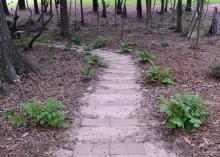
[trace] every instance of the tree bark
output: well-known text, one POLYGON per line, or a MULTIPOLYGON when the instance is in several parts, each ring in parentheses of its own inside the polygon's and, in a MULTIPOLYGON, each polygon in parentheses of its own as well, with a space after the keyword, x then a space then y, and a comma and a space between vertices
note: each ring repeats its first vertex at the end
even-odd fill
POLYGON ((81 12, 81 24, 84 25, 85 24, 84 17, 83 4, 83 0, 80 0, 80 4, 81 12))
POLYGON ((34 0, 34 6, 35 14, 39 14, 39 12, 38 1, 36 0, 34 0))
POLYGON ((102 17, 105 18, 107 17, 107 13, 105 0, 102 0, 103 9, 102 12, 102 17))
POLYGON ((6 0, 2 0, 3 8, 5 15, 9 15, 10 14, 8 8, 6 0))
POLYGON ((93 0, 93 12, 96 12, 98 9, 98 0, 93 0))
POLYGON ((122 14, 122 8, 123 0, 118 0, 117 5, 117 14, 120 15, 122 14))
POLYGON ((218 34, 218 21, 219 15, 218 14, 217 7, 214 8, 214 9, 212 21, 209 31, 210 36, 211 35, 215 35, 218 34))
POLYGON ((165 6, 164 11, 167 12, 168 12, 168 2, 170 1, 166 0, 165 2, 165 6))
POLYGON ((192 0, 187 0, 186 2, 185 11, 187 11, 191 12, 192 11, 191 7, 192 3, 192 0))
POLYGON ((25 0, 19 0, 19 9, 21 10, 25 10, 26 9, 25 0))
POLYGON ((142 4, 141 0, 137 0, 137 5, 136 6, 137 12, 137 16, 140 20, 142 17, 142 4))
POLYGON ((152 0, 146 0, 146 5, 147 19, 148 24, 152 18, 152 0))
POLYGON ((34 71, 33 69, 28 62, 17 53, 15 45, 11 37, 10 32, 8 28, 5 16, 3 9, 2 1, 0 1, 0 82, 4 82, 15 83, 18 81, 18 75, 20 75, 26 73, 32 72, 34 71))
POLYGON ((61 32, 61 36, 64 37, 68 37, 70 36, 69 25, 69 19, 67 5, 67 0, 60 0, 60 18, 61 32))
POLYGON ((182 32, 182 0, 178 0, 177 7, 177 18, 176 31, 178 32, 182 32))
POLYGON ((164 12, 165 4, 165 0, 161 0, 161 9, 160 13, 163 14, 164 12))

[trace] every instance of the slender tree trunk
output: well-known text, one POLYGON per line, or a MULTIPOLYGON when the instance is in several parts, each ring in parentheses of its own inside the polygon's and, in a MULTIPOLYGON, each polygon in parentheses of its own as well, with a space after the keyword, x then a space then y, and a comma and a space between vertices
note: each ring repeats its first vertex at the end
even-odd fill
POLYGON ((204 4, 204 0, 198 0, 197 3, 199 3, 198 6, 199 7, 198 12, 199 10, 198 14, 198 18, 197 33, 196 42, 195 47, 198 48, 199 46, 200 31, 201 20, 203 12, 204 4))
POLYGON ((175 14, 176 4, 176 0, 174 0, 174 2, 172 10, 172 22, 176 21, 175 20, 175 14))
POLYGON ((15 83, 18 81, 18 75, 20 75, 26 73, 32 72, 34 71, 30 64, 17 53, 15 45, 11 37, 7 24, 5 16, 3 9, 2 1, 0 1, 0 82, 4 82, 15 83))
POLYGON ((6 0, 2 0, 3 8, 5 15, 9 15, 9 12, 6 0))
POLYGON ((191 12, 192 11, 191 7, 192 3, 192 0, 187 0, 186 2, 185 11, 187 11, 191 12))
POLYGON ((114 14, 115 12, 114 17, 115 26, 117 26, 117 0, 115 0, 115 9, 114 7, 115 11, 114 14))
POLYGON ((35 14, 39 14, 39 12, 38 1, 36 0, 34 0, 34 6, 35 14))
POLYGON ((81 24, 84 25, 85 24, 84 17, 83 3, 83 0, 80 0, 80 4, 81 12, 81 24))
POLYGON ((96 13, 97 19, 96 23, 97 21, 96 26, 96 31, 98 32, 96 32, 98 36, 99 32, 99 5, 97 5, 97 10, 96 13))
POLYGON ((124 23, 126 17, 127 17, 126 13, 127 15, 126 6, 126 0, 124 0, 124 3, 122 13, 122 22, 121 27, 122 25, 121 32, 121 40, 123 40, 124 32, 124 23))
POLYGON ((147 19, 148 23, 151 21, 152 17, 152 0, 146 0, 146 5, 147 19))
POLYGON ((210 36, 211 35, 215 35, 218 34, 218 23, 219 15, 218 14, 217 7, 214 8, 214 9, 212 21, 209 31, 210 36))
POLYGON ((164 11, 167 12, 168 12, 168 2, 170 1, 166 0, 165 2, 165 6, 164 11))
POLYGON ((93 10, 95 13, 98 9, 98 0, 93 0, 93 10))
POLYGON ((163 14, 164 13, 165 1, 166 0, 161 0, 161 9, 160 13, 163 14))
POLYGON ((25 10, 26 9, 25 0, 19 0, 19 9, 21 10, 25 10))
POLYGON ((60 18, 61 32, 61 36, 65 37, 69 37, 70 36, 69 27, 69 19, 67 5, 67 0, 60 0, 60 18))
POLYGON ((120 15, 122 14, 122 8, 123 0, 118 0, 117 5, 117 14, 120 15))
POLYGON ((105 18, 107 17, 107 12, 106 7, 105 0, 102 0, 103 9, 102 12, 102 17, 105 18))
POLYGON ((49 13, 52 14, 53 14, 53 4, 52 0, 49 0, 50 8, 49 13))
POLYGON ((137 5, 136 6, 137 12, 137 16, 140 20, 142 17, 142 4, 141 0, 137 0, 137 5))
POLYGON ((182 0, 178 0, 177 7, 177 20, 176 31, 178 32, 182 32, 182 0))

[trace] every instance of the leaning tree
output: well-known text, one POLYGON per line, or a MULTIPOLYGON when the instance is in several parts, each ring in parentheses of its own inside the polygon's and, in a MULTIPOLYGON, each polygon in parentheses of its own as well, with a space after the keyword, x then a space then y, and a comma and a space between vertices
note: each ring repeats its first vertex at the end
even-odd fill
POLYGON ((23 74, 26 73, 33 72, 34 70, 30 64, 18 53, 17 53, 15 45, 11 37, 10 32, 8 28, 6 18, 3 9, 3 5, 1 0, 0 3, 0 82, 5 82, 14 83, 18 80, 18 76, 23 74))

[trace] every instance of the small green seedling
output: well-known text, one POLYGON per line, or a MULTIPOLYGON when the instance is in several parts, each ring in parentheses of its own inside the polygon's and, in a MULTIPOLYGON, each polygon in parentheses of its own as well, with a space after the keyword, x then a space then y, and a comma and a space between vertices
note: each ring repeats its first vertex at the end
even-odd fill
POLYGON ((45 60, 52 63, 55 59, 56 61, 56 55, 54 53, 50 52, 46 53, 44 53, 41 57, 42 60, 45 60))
POLYGON ((139 53, 138 57, 139 61, 143 63, 148 62, 154 63, 152 62, 156 60, 156 57, 152 54, 147 51, 143 51, 139 53))
POLYGON ((176 80, 173 80, 171 77, 171 70, 167 68, 159 68, 158 66, 154 65, 149 68, 150 77, 151 81, 158 82, 166 86, 174 85, 176 82, 176 80))
POLYGON ((92 66, 88 66, 80 70, 80 74, 82 78, 86 79, 91 78, 92 74, 93 74, 93 70, 92 66))
POLYGON ((95 40, 94 44, 94 48, 101 48, 106 46, 106 44, 107 40, 100 36, 98 36, 95 40))
POLYGON ((66 49, 70 49, 75 45, 80 45, 82 43, 82 39, 78 36, 74 36, 76 37, 71 38, 71 40, 67 43, 65 47, 66 49))
POLYGON ((86 60, 88 64, 92 66, 97 65, 101 66, 105 64, 103 60, 97 55, 90 55, 86 57, 86 60))
POLYGON ((92 51, 94 49, 92 44, 85 44, 87 45, 83 45, 85 46, 83 47, 85 51, 92 51))
POLYGON ((131 53, 133 49, 134 45, 131 43, 122 43, 122 45, 120 47, 118 52, 121 53, 131 53))

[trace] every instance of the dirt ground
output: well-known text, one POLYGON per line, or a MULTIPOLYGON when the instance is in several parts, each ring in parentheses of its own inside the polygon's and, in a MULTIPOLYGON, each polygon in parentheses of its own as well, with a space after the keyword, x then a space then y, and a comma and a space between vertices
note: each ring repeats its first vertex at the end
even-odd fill
MULTIPOLYGON (((218 61, 220 57, 219 48, 220 44, 219 37, 208 37, 202 36, 200 44, 200 49, 190 49, 194 40, 189 40, 181 34, 176 32, 172 29, 175 24, 172 20, 171 10, 164 17, 164 27, 161 29, 160 20, 161 18, 159 14, 155 13, 158 8, 155 9, 152 25, 148 31, 145 30, 145 19, 139 20, 136 17, 135 7, 127 6, 128 16, 125 22, 124 42, 131 42, 135 44, 135 53, 131 53, 135 59, 138 51, 146 49, 157 57, 156 65, 172 68, 173 76, 178 82, 175 86, 167 87, 143 83, 144 95, 146 99, 142 104, 139 115, 143 122, 148 123, 149 119, 146 119, 147 110, 151 110, 152 117, 151 122, 155 121, 155 123, 151 123, 152 129, 156 131, 158 137, 150 137, 150 140, 156 141, 162 139, 168 148, 175 149, 180 156, 209 157, 218 157, 220 153, 220 81, 209 76, 209 66, 218 61), (206 99, 210 100, 213 104, 209 109, 212 116, 204 124, 201 128, 192 133, 187 132, 179 129, 175 130, 168 130, 164 125, 167 118, 160 110, 161 105, 158 99, 161 95, 168 96, 181 93, 185 90, 201 94, 206 99), (161 32, 163 28, 165 35, 165 41, 170 46, 166 47, 162 47, 161 42, 161 32)), ((78 72, 81 67, 85 66, 83 59, 86 54, 76 54, 73 52, 50 48, 34 47, 33 51, 27 53, 28 58, 46 72, 42 75, 36 75, 24 76, 20 85, 16 86, 2 85, 10 92, 0 99, 0 123, 2 127, 0 134, 2 139, 0 145, 2 156, 26 156, 42 156, 42 152, 46 151, 49 145, 58 145, 62 144, 62 131, 42 129, 30 127, 31 128, 23 128, 14 130, 2 117, 2 112, 7 108, 17 107, 24 101, 35 98, 42 100, 48 97, 52 97, 62 101, 71 114, 70 119, 75 124, 73 115, 78 113, 77 109, 81 105, 76 100, 85 89, 88 84, 81 81, 78 72), (53 64, 40 60, 40 54, 47 51, 51 51, 57 53, 57 59, 53 64)), ((107 47, 116 50, 120 44, 121 23, 119 15, 117 19, 118 26, 114 26, 114 17, 113 10, 108 8, 108 20, 100 18, 99 34, 108 40, 107 47)), ((96 14, 91 12, 91 7, 85 5, 85 19, 86 25, 76 32, 73 32, 74 16, 70 17, 72 34, 82 37, 84 42, 89 43, 93 41, 96 35, 96 14)), ((208 13, 203 21, 203 34, 209 29, 213 7, 211 6, 208 13)), ((56 17, 48 27, 47 32, 54 35, 58 35, 58 30, 57 25, 56 17)), ((184 28, 186 27, 190 17, 184 13, 183 24, 184 28)), ((140 64, 140 70, 146 71, 149 65, 140 64)), ((24 16, 28 12, 21 12, 20 14, 24 16)), ((77 18, 80 19, 79 13, 77 18)))

